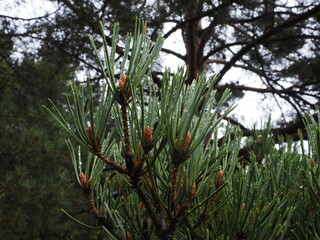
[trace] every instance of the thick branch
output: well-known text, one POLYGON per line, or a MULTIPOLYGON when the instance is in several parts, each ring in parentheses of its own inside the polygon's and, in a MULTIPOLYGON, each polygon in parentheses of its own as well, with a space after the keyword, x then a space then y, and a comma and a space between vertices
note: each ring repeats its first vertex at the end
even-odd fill
POLYGON ((153 203, 149 198, 145 192, 141 187, 139 181, 139 180, 135 181, 132 181, 133 187, 137 193, 141 200, 145 206, 149 215, 153 222, 157 231, 157 233, 160 237, 161 239, 165 239, 167 238, 162 238, 162 235, 166 228, 166 225, 164 220, 162 216, 158 214, 156 214, 156 210, 154 206, 153 207, 153 203))

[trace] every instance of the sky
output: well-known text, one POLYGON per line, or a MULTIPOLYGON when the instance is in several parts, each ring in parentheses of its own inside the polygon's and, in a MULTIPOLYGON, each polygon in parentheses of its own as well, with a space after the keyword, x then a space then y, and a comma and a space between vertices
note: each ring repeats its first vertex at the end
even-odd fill
MULTIPOLYGON (((277 106, 260 95, 252 92, 246 92, 244 97, 239 101, 237 103, 237 107, 231 114, 235 116, 247 127, 252 127, 255 123, 259 126, 263 119, 267 119, 266 113, 271 113, 271 120, 278 120, 281 116, 281 112, 277 106)), ((22 18, 32 18, 42 16, 57 10, 57 4, 55 3, 44 0, 22 0, 23 3, 16 4, 15 1, 3 0, 0 3, 0 15, 7 15, 22 18)), ((229 82, 229 80, 242 82, 241 84, 253 87, 263 87, 254 75, 248 75, 246 71, 236 68, 232 68, 224 77, 224 81, 229 82)), ((170 49, 177 51, 183 55, 185 51, 180 31, 177 31, 169 37, 164 43, 164 47, 170 49)), ((173 56, 162 53, 161 58, 162 56, 164 67, 169 67, 172 71, 176 70, 178 66, 182 66, 185 64, 180 60, 173 56)), ((170 23, 165 26, 164 33, 171 28, 170 23)))

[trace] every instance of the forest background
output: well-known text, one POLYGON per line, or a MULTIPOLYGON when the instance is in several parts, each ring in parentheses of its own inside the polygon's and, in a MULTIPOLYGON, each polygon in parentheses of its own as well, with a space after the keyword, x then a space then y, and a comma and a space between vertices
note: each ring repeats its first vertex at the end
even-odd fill
MULTIPOLYGON (((320 29, 320 4, 317 0, 301 1, 264 0, 188 1, 85 1, 60 0, 58 1, 40 1, 41 4, 49 3, 50 8, 39 15, 28 17, 12 14, 15 8, 28 5, 28 1, 13 1, 1 3, 0 26, 0 191, 0 239, 76 239, 103 238, 99 233, 77 228, 59 209, 67 209, 84 222, 95 222, 94 217, 90 218, 89 210, 76 184, 72 172, 72 165, 63 139, 65 134, 60 131, 41 107, 49 98, 62 105, 62 92, 68 92, 70 83, 76 81, 82 84, 89 75, 95 85, 95 90, 98 95, 103 76, 97 65, 96 60, 86 34, 92 34, 99 47, 100 36, 99 21, 103 22, 106 32, 107 42, 111 42, 112 25, 116 22, 120 23, 120 40, 124 40, 126 33, 133 32, 135 17, 148 21, 148 35, 152 40, 162 33, 166 41, 161 55, 152 73, 154 84, 160 86, 165 63, 171 66, 172 60, 188 67, 188 84, 205 69, 208 76, 219 73, 219 78, 216 87, 219 96, 227 87, 232 91, 232 97, 228 104, 238 103, 241 110, 224 119, 242 130, 244 136, 248 137, 252 135, 252 123, 267 122, 267 118, 271 114, 272 124, 271 132, 276 137, 280 135, 289 135, 298 140, 297 130, 305 128, 302 119, 305 112, 314 114, 319 103, 320 75, 319 65, 320 29), (259 108, 255 113, 252 121, 248 121, 249 108, 259 108), (247 106, 250 101, 257 103, 257 107, 247 106)), ((123 51, 121 44, 117 48, 117 55, 122 57, 123 51)))

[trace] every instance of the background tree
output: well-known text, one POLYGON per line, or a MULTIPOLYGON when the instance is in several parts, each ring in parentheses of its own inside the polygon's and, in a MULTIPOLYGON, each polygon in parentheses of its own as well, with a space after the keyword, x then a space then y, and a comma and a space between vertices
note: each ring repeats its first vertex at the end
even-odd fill
POLYGON ((14 43, 9 39, 1 39, 0 60, 0 123, 1 127, 0 134, 0 223, 0 239, 85 239, 95 236, 97 233, 70 228, 70 223, 60 210, 60 208, 70 208, 81 219, 91 222, 87 214, 88 208, 84 203, 79 192, 75 190, 75 183, 70 176, 72 169, 65 144, 61 140, 62 135, 59 129, 54 126, 39 104, 47 102, 47 97, 54 98, 58 103, 61 99, 61 92, 67 88, 68 79, 74 79, 74 70, 62 55, 58 55, 56 51, 50 48, 50 54, 46 53, 48 49, 44 47, 40 49, 36 60, 31 56, 26 55, 21 62, 15 61, 10 57, 14 43))
MULTIPOLYGON (((100 70, 95 67, 92 54, 83 32, 89 33, 96 37, 99 33, 97 21, 103 21, 106 25, 107 40, 110 44, 110 28, 113 22, 121 22, 120 33, 124 33, 132 30, 132 23, 137 16, 148 21, 148 35, 152 38, 163 32, 164 38, 170 40, 170 36, 177 32, 181 33, 185 51, 184 55, 171 49, 161 49, 164 53, 172 55, 183 61, 189 68, 187 84, 191 82, 201 71, 206 70, 209 76, 217 72, 221 75, 216 88, 220 93, 228 87, 233 91, 234 96, 242 96, 248 92, 254 92, 268 99, 268 103, 278 104, 279 109, 286 108, 282 113, 282 117, 277 125, 288 129, 283 131, 291 134, 290 130, 295 126, 293 122, 300 122, 303 111, 314 109, 319 100, 318 95, 319 77, 317 65, 319 58, 319 15, 320 7, 318 1, 293 1, 289 3, 284 1, 248 0, 208 1, 201 0, 193 1, 108 1, 86 1, 59 0, 50 2, 56 3, 57 9, 48 15, 30 20, 0 16, 6 22, 4 36, 14 37, 22 41, 26 39, 39 41, 47 47, 57 49, 71 58, 73 63, 86 71, 97 83, 102 77, 100 70), (240 69, 248 73, 245 76, 255 79, 253 83, 225 75, 232 69, 240 69), (25 32, 19 33, 14 31, 16 24, 25 26, 25 32)), ((159 85, 161 81, 161 60, 154 74, 154 82, 159 85)), ((246 130, 245 124, 236 118, 231 121, 246 130)), ((118 54, 122 56, 123 52, 120 44, 117 49, 118 54)))

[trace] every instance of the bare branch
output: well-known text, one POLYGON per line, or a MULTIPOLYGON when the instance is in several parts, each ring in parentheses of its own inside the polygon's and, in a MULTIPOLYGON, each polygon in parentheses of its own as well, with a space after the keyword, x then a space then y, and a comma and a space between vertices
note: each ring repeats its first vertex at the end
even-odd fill
POLYGON ((279 33, 285 29, 290 27, 314 15, 320 12, 320 4, 306 12, 296 16, 288 19, 288 20, 276 27, 263 34, 249 43, 244 46, 237 54, 232 57, 228 64, 226 64, 224 68, 220 71, 218 82, 221 81, 222 78, 230 68, 248 52, 254 47, 266 41, 273 36, 279 33))
POLYGON ((218 91, 225 91, 223 90, 229 89, 235 91, 250 91, 260 93, 273 93, 278 92, 283 93, 287 93, 293 89, 290 88, 282 90, 276 90, 272 88, 259 88, 251 87, 243 85, 239 85, 227 84, 225 85, 220 85, 215 88, 218 91))
MULTIPOLYGON (((257 69, 254 68, 247 65, 238 64, 234 64, 232 67, 242 68, 243 69, 248 70, 255 73, 259 75, 261 74, 261 70, 257 69)), ((228 63, 228 61, 221 59, 209 59, 204 63, 208 64, 213 63, 220 64, 224 64, 224 65, 228 63)))
MULTIPOLYGON (((270 131, 273 136, 275 140, 275 142, 279 142, 280 136, 289 136, 295 141, 296 141, 300 140, 300 136, 298 134, 298 129, 302 130, 302 137, 307 140, 307 135, 305 131, 305 125, 302 117, 301 116, 297 116, 297 120, 286 125, 286 127, 272 128, 270 131)), ((245 127, 240 123, 236 120, 228 117, 225 117, 224 119, 234 125, 239 127, 241 129, 243 138, 244 137, 248 137, 253 136, 254 131, 249 129, 245 127)), ((238 157, 248 154, 249 149, 246 147, 242 149, 241 149, 238 157)), ((222 136, 218 141, 218 146, 221 146, 226 136, 222 136)), ((229 137, 234 138, 235 137, 234 133, 231 133, 229 137)), ((316 114, 314 114, 313 117, 314 119, 318 119, 316 114)))
POLYGON ((185 56, 182 55, 172 50, 164 48, 162 48, 161 51, 166 53, 171 54, 179 58, 184 61, 186 60, 185 56))
POLYGON ((234 46, 247 44, 249 42, 245 42, 239 41, 240 42, 235 42, 221 45, 221 46, 215 48, 210 51, 204 56, 204 60, 208 60, 209 58, 210 57, 215 54, 219 52, 224 49, 234 46))
POLYGON ((53 12, 49 13, 42 16, 35 17, 31 18, 23 18, 10 16, 6 15, 1 15, 0 13, 0 18, 4 18, 13 20, 22 21, 31 21, 40 20, 44 18, 46 18, 52 15, 57 13, 61 8, 61 6, 60 6, 53 12))
MULTIPOLYGON (((99 19, 93 19, 89 20, 88 18, 84 18, 87 24, 95 34, 101 35, 102 34, 99 28, 99 19)), ((77 7, 72 4, 69 0, 60 0, 60 2, 64 3, 66 7, 67 7, 75 13, 79 18, 83 17, 83 13, 81 13, 77 7)), ((116 46, 116 51, 119 55, 123 56, 124 52, 123 48, 116 46)), ((105 36, 107 42, 110 46, 112 43, 112 38, 105 36)))
POLYGON ((237 1, 238 0, 228 0, 230 1, 226 1, 215 8, 209 10, 191 18, 187 19, 186 20, 179 23, 165 34, 163 35, 165 36, 162 37, 167 38, 173 33, 187 24, 191 22, 198 21, 204 17, 212 15, 220 10, 225 8, 231 4, 237 1))

